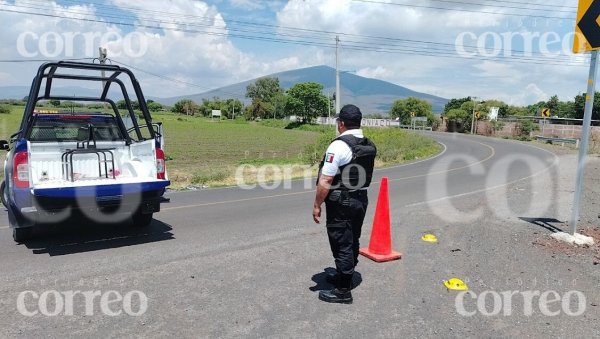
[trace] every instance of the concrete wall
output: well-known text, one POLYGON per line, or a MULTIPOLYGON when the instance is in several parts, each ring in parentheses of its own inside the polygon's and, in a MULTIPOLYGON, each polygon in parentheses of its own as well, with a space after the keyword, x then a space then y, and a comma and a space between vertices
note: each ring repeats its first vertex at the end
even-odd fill
MULTIPOLYGON (((530 136, 541 135, 551 137, 581 139, 581 134, 582 126, 568 125, 548 125, 542 126, 540 123, 538 131, 534 131, 530 136)), ((493 130, 489 121, 479 121, 477 125, 477 134, 485 136, 508 137, 516 137, 521 134, 518 123, 514 122, 505 122, 503 130, 497 131, 493 130)), ((600 126, 592 126, 589 144, 590 151, 594 153, 600 153, 600 126)))

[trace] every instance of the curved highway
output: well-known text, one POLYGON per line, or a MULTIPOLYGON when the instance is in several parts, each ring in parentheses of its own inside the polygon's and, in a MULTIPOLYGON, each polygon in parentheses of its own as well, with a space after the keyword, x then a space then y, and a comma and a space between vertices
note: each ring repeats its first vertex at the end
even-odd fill
MULTIPOLYGON (((70 225, 41 231, 37 239, 22 245, 13 244, 5 211, 0 211, 0 325, 8 336, 57 336, 246 337, 387 337, 444 335, 455 336, 496 336, 515 326, 520 319, 464 318, 454 311, 454 295, 444 290, 440 281, 456 275, 468 278, 473 287, 502 285, 504 280, 525 276, 528 265, 544 266, 544 260, 523 263, 523 257, 531 257, 529 243, 508 245, 521 232, 493 215, 494 203, 489 201, 489 191, 507 192, 508 206, 526 205, 529 198, 519 198, 522 194, 534 196, 532 179, 552 174, 558 158, 552 153, 528 144, 497 139, 449 134, 427 133, 442 145, 443 152, 432 158, 376 171, 369 193, 370 203, 363 231, 363 245, 367 245, 380 182, 383 175, 389 178, 394 248, 404 253, 404 259, 393 263, 375 264, 363 258, 358 267, 361 283, 354 293, 355 303, 348 307, 318 302, 316 290, 326 287, 323 272, 333 265, 323 225, 315 225, 311 219, 314 179, 293 181, 289 188, 243 190, 238 187, 167 193, 172 202, 164 204, 150 227, 144 230, 115 226, 70 225), (121 295, 133 290, 144 292, 148 299, 147 311, 139 317, 104 315, 98 304, 92 316, 85 315, 85 305, 76 302, 74 316, 22 316, 17 309, 18 294, 24 291, 118 291, 121 295), (427 230, 441 237, 438 245, 425 244, 418 239, 427 230), (483 211, 462 221, 460 215, 472 216, 476 209, 483 211), (507 250, 516 245, 520 250, 507 250)), ((528 329, 560 335, 560 327, 525 322, 528 329)), ((532 277, 542 273, 531 270, 532 277)), ((36 308, 33 300, 29 308, 36 308)))

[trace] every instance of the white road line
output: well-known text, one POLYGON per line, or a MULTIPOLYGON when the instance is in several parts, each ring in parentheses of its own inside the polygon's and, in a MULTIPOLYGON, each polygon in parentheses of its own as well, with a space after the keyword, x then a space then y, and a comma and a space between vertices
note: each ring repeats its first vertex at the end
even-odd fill
MULTIPOLYGON (((316 190, 311 190, 307 191, 298 192, 281 194, 241 199, 223 201, 206 203, 162 208, 161 211, 170 211, 182 209, 202 207, 209 206, 243 202, 290 196, 310 193, 314 193, 316 190)), ((488 145, 475 141, 470 141, 485 146, 491 150, 491 154, 483 160, 461 167, 438 172, 406 177, 389 180, 390 182, 417 178, 432 175, 436 175, 463 169, 485 162, 495 156, 495 149, 488 145)), ((411 165, 410 164, 404 164, 397 167, 411 165)), ((432 158, 421 160, 426 161, 433 159, 432 158)), ((448 148, 444 145, 445 149, 444 152, 448 148)), ((381 182, 371 182, 377 184, 381 182)))
MULTIPOLYGON (((447 150, 447 146, 442 142, 436 141, 438 143, 443 146, 443 150, 436 155, 428 158, 413 162, 411 162, 399 165, 395 165, 390 167, 376 168, 374 172, 384 171, 389 169, 393 169, 397 168, 410 166, 421 163, 433 160, 445 154, 447 150)), ((230 189, 234 189, 239 188, 236 184, 231 186, 221 187, 217 187, 202 189, 202 191, 219 190, 230 189)), ((186 193, 196 192, 199 190, 187 190, 179 190, 169 191, 170 196, 171 194, 186 193)), ((298 181, 305 180, 305 178, 298 178, 290 180, 293 182, 298 181)), ((311 177, 311 179, 316 179, 316 177, 311 177)), ((473 140, 469 142, 474 142, 473 140)))
POLYGON ((481 193, 492 190, 511 185, 524 180, 530 179, 550 170, 552 168, 558 165, 559 157, 555 154, 549 151, 535 146, 530 146, 552 154, 554 156, 554 160, 552 164, 542 170, 535 173, 527 177, 522 178, 506 183, 486 188, 473 191, 450 196, 443 197, 421 202, 409 204, 403 207, 414 207, 429 204, 434 204, 434 203, 447 200, 466 196, 481 193))

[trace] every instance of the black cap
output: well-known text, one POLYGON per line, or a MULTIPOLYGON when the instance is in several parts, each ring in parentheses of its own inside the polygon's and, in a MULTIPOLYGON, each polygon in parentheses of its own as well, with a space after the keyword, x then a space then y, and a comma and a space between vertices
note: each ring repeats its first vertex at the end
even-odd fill
POLYGON ((344 122, 348 126, 355 126, 360 127, 362 119, 362 114, 360 110, 357 106, 349 104, 342 107, 342 108, 338 114, 336 114, 336 118, 344 122))

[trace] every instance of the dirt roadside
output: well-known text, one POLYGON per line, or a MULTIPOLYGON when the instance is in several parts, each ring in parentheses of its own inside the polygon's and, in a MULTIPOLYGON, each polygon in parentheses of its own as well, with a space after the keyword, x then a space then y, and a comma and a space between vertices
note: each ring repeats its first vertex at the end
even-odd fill
MULTIPOLYGON (((553 239, 547 234, 538 234, 532 245, 544 248, 554 255, 559 253, 567 256, 582 259, 595 265, 600 265, 600 155, 589 153, 584 175, 584 186, 577 232, 595 239, 595 244, 590 247, 573 246, 553 239)), ((575 186, 578 151, 574 148, 535 142, 535 146, 551 151, 559 157, 558 171, 559 179, 557 183, 559 192, 563 198, 558 211, 559 217, 556 222, 546 223, 558 231, 570 232, 570 226, 568 220, 570 219, 572 202, 575 186)))

